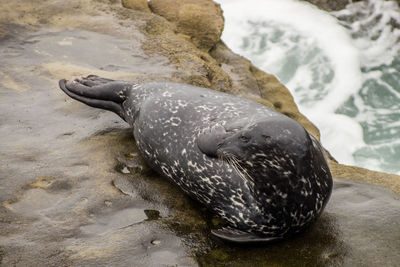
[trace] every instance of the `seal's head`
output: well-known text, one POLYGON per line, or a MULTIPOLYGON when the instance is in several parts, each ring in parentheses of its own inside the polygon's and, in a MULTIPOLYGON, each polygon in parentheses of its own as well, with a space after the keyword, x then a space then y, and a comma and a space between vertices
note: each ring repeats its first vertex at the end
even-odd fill
MULTIPOLYGON (((214 138, 211 144, 204 141, 199 146, 207 155, 219 158, 229 163, 243 179, 247 180, 253 194, 263 215, 255 219, 259 225, 268 225, 269 229, 253 229, 253 231, 262 234, 270 233, 284 235, 298 231, 312 223, 322 211, 328 201, 332 187, 332 178, 321 147, 318 142, 297 122, 287 117, 283 118, 270 117, 263 120, 241 120, 235 123, 217 127, 212 130, 214 138)), ((200 139, 205 139, 205 135, 200 139)))
POLYGON ((265 172, 270 172, 274 169, 278 171, 283 169, 287 170, 289 169, 295 173, 298 172, 304 158, 312 145, 311 138, 304 128, 299 124, 288 118, 283 120, 281 116, 278 120, 273 118, 267 120, 250 122, 240 127, 235 125, 226 127, 227 134, 220 141, 217 145, 216 155, 228 160, 233 159, 243 167, 250 170, 255 169, 260 172, 259 168, 265 169, 265 172))

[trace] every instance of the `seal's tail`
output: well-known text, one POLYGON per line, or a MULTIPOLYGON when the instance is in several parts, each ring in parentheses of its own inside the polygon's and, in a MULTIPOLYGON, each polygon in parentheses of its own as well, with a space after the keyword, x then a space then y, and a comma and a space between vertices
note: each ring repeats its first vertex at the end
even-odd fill
POLYGON ((131 84, 126 82, 110 80, 110 79, 101 78, 95 75, 90 75, 81 79, 76 79, 73 81, 68 81, 64 79, 60 80, 59 83, 60 88, 69 96, 74 99, 84 103, 92 107, 108 110, 114 112, 126 121, 122 105, 125 100, 127 95, 127 91, 131 88, 131 84))

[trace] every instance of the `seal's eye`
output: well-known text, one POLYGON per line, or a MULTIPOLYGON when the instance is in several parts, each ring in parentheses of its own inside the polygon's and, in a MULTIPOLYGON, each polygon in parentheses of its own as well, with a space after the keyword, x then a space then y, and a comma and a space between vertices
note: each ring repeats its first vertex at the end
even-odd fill
POLYGON ((238 138, 241 140, 241 141, 246 143, 249 142, 250 138, 246 136, 242 135, 238 138))

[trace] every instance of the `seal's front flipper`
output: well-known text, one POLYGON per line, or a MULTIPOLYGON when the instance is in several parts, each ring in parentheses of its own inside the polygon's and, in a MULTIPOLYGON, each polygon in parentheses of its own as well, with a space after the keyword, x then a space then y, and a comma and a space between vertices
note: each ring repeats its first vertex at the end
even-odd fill
POLYGON ((99 108, 111 111, 115 113, 119 116, 126 121, 124 111, 122 107, 122 102, 126 99, 127 91, 132 87, 130 83, 125 82, 115 81, 101 78, 92 75, 87 77, 80 80, 70 81, 69 82, 64 79, 59 81, 59 85, 62 90, 70 97, 86 104, 92 107, 99 108), (88 85, 85 85, 83 81, 85 81, 90 78, 95 82, 97 81, 96 85, 92 86, 88 85), (94 78, 97 77, 98 79, 94 78))
POLYGON ((222 125, 215 125, 211 127, 207 129, 206 129, 198 136, 197 141, 198 148, 205 154, 210 157, 217 157, 217 150, 227 135, 227 133, 222 125))
POLYGON ((269 236, 262 237, 264 236, 258 236, 254 234, 246 232, 236 229, 229 227, 225 227, 223 228, 210 231, 213 235, 225 241, 238 244, 263 244, 275 242, 283 239, 283 238, 279 236, 267 237, 269 236))

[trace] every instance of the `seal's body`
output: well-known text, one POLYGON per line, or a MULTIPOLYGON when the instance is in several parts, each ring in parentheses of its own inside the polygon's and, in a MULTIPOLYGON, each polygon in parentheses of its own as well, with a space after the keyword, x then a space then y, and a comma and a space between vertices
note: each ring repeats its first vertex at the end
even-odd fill
POLYGON ((136 143, 147 163, 155 170, 175 183, 186 193, 229 222, 232 227, 214 230, 212 234, 234 242, 259 242, 276 240, 300 231, 312 223, 320 214, 328 201, 332 188, 332 178, 320 145, 302 126, 295 121, 258 103, 235 96, 203 88, 181 84, 165 82, 138 84, 114 81, 93 76, 70 82, 60 80, 60 88, 70 96, 91 106, 114 111, 132 126, 136 143))

